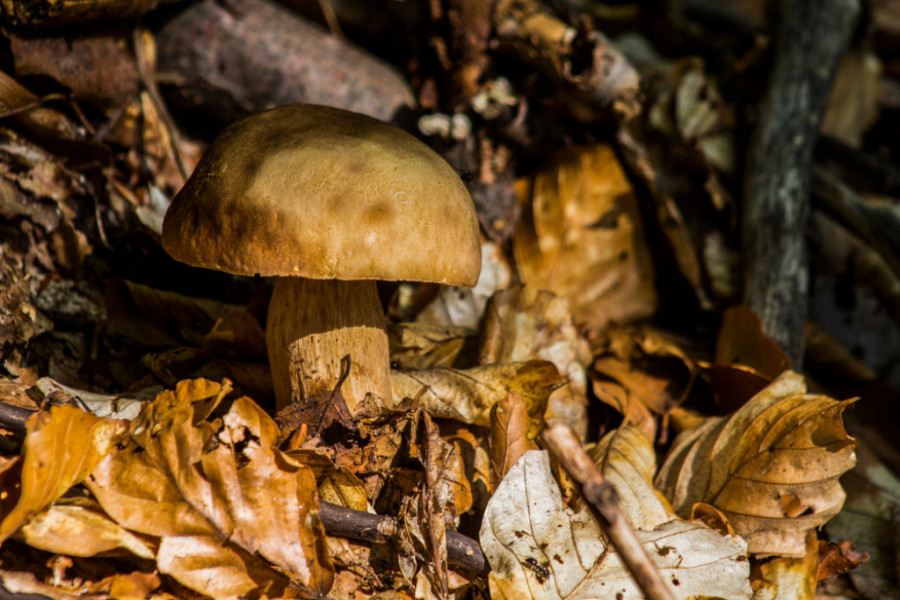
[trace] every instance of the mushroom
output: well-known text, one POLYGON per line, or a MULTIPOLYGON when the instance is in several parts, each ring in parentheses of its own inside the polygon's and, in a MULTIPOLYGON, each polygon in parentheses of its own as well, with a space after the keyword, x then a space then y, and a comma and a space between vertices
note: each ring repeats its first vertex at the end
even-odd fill
POLYGON ((350 373, 340 388, 352 413, 365 402, 391 400, 388 340, 375 280, 416 281, 467 286, 475 285, 480 271, 479 228, 471 198, 456 172, 432 149, 405 131, 366 116, 324 106, 287 105, 245 118, 227 127, 212 143, 164 216, 162 245, 173 258, 191 265, 244 275, 277 276, 267 319, 267 347, 278 409, 335 388, 341 376, 341 358, 350 355, 350 373))

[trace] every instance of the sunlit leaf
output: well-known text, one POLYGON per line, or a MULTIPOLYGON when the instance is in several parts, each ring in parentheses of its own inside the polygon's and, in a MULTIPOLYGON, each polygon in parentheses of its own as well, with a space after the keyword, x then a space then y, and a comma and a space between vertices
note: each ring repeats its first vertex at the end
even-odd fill
POLYGON ((696 502, 708 502, 723 512, 739 534, 747 538, 750 554, 804 556, 806 532, 824 524, 841 509, 845 495, 837 479, 855 464, 854 441, 844 430, 841 414, 852 401, 841 402, 826 396, 806 394, 802 377, 789 370, 728 418, 711 418, 695 429, 686 431, 677 438, 656 479, 657 486, 670 498, 677 513, 687 517, 696 502))
MULTIPOLYGON (((643 597, 618 555, 609 548, 604 535, 592 512, 586 507, 575 513, 563 503, 557 484, 553 478, 547 453, 532 451, 525 454, 507 475, 495 493, 486 510, 480 537, 483 549, 493 569, 490 578, 492 597, 578 600, 584 598, 639 598, 643 597)), ((639 530, 638 536, 677 598, 688 598, 695 595, 737 599, 750 597, 746 546, 740 538, 723 536, 699 523, 673 519, 649 529, 639 530)))
POLYGON ((551 362, 533 360, 528 362, 486 365, 465 370, 447 369, 431 369, 422 371, 392 372, 391 378, 395 409, 407 408, 420 405, 434 417, 455 419, 465 423, 486 426, 490 423, 490 407, 505 398, 510 391, 515 391, 526 401, 531 415, 538 417, 543 415, 550 393, 562 383, 557 369, 551 362))
POLYGON ((21 468, 21 481, 20 496, 16 505, 0 522, 0 543, 14 533, 33 516, 44 509, 61 496, 74 485, 81 482, 124 436, 127 430, 127 422, 101 418, 71 406, 60 406, 36 413, 28 420, 28 429, 23 448, 24 459, 21 468))

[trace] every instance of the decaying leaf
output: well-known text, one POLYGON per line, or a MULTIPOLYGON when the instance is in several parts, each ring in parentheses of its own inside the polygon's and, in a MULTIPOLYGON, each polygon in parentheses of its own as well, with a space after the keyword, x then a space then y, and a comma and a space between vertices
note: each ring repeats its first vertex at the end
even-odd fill
MULTIPOLYGON (((574 512, 563 503, 558 486, 553 478, 547 452, 532 451, 525 454, 507 475, 488 504, 479 539, 493 569, 490 578, 492 597, 549 599, 612 598, 626 599, 643 597, 618 555, 609 548, 599 525, 589 508, 574 512)), ((733 599, 750 597, 745 543, 738 537, 726 537, 699 523, 673 519, 649 529, 637 531, 639 537, 677 598, 709 596, 733 599)), ((650 482, 644 478, 642 482, 628 481, 627 485, 650 488, 650 482)))
POLYGON ((465 370, 447 369, 431 369, 422 371, 392 372, 391 382, 394 406, 391 410, 401 410, 420 405, 433 417, 448 418, 475 425, 486 426, 490 424, 490 411, 492 406, 505 398, 510 391, 516 391, 527 403, 530 415, 538 419, 543 415, 550 393, 562 383, 557 369, 552 362, 533 360, 528 362, 486 365, 465 370))
POLYGON ((754 600, 789 598, 793 600, 813 600, 815 596, 818 564, 818 542, 815 530, 811 530, 806 533, 806 542, 804 555, 797 557, 788 557, 778 556, 753 562, 752 574, 754 590, 754 600))
POLYGON ((695 502, 707 502, 722 511, 738 533, 747 539, 751 555, 805 556, 807 532, 824 524, 841 509, 845 495, 837 479, 855 464, 855 442, 844 431, 841 414, 853 401, 838 401, 827 396, 807 394, 803 377, 788 370, 728 418, 711 418, 697 428, 683 432, 676 440, 656 479, 656 484, 668 497, 679 515, 689 515, 695 502))
POLYGON ((737 364, 749 367, 761 375, 772 380, 791 367, 789 359, 783 350, 764 333, 758 315, 746 305, 739 305, 728 309, 723 314, 722 323, 717 340, 715 363, 719 365, 732 365, 737 364))
POLYGON ((611 147, 606 145, 561 150, 531 181, 521 181, 517 187, 523 214, 515 232, 513 248, 522 281, 526 286, 539 290, 548 290, 569 300, 575 321, 579 326, 600 332, 611 322, 622 323, 650 315, 657 307, 652 265, 643 236, 643 226, 633 190, 611 147))
POLYGON ((567 301, 547 291, 514 286, 497 292, 491 299, 486 310, 482 332, 481 364, 504 363, 537 359, 551 361, 566 378, 566 384, 551 392, 544 417, 548 423, 561 422, 570 427, 581 437, 586 436, 587 420, 586 406, 587 402, 585 368, 587 345, 575 329, 567 301))
POLYGON ((174 392, 164 392, 144 410, 134 424, 133 433, 125 449, 108 456, 93 473, 87 484, 107 514, 126 528, 160 539, 157 566, 186 586, 214 597, 228 597, 256 590, 279 594, 289 580, 311 595, 326 593, 332 582, 332 569, 325 553, 324 536, 319 518, 315 476, 309 471, 273 447, 279 432, 273 420, 247 397, 235 399, 223 417, 209 421, 210 414, 223 401, 231 387, 203 380, 181 382, 174 392))
POLYGON ((429 325, 425 323, 411 322, 403 322, 389 325, 388 330, 391 363, 397 368, 404 370, 422 370, 437 367, 458 367, 457 362, 465 346, 475 340, 476 332, 462 327, 429 325))
POLYGON ((595 357, 589 373, 594 392, 600 400, 616 409, 625 417, 625 424, 637 425, 649 439, 656 439, 656 415, 665 415, 679 404, 693 380, 695 368, 693 363, 679 348, 651 329, 632 327, 613 327, 608 330, 604 336, 595 342, 595 357))
POLYGON ((496 489, 505 475, 526 452, 539 449, 537 445, 529 435, 530 421, 526 405, 516 392, 510 392, 507 397, 493 406, 491 412, 490 435, 491 489, 496 489))
POLYGON ((122 438, 127 430, 127 422, 100 418, 70 406, 60 406, 36 413, 29 419, 28 429, 23 448, 20 494, 16 506, 0 521, 0 544, 29 521, 33 516, 42 511, 72 487, 85 479, 122 438))

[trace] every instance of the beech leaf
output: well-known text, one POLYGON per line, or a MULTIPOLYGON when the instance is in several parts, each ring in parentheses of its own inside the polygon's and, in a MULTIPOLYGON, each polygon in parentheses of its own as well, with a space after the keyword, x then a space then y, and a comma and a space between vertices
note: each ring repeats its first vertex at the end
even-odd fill
MULTIPOLYGON (((643 598, 642 594, 616 552, 611 549, 594 515, 586 506, 576 512, 566 506, 552 474, 548 454, 543 451, 529 451, 517 462, 497 489, 486 509, 480 537, 482 547, 493 569, 490 577, 491 597, 577 600, 591 598, 643 598)), ((723 536, 702 524, 673 518, 650 529, 639 529, 637 534, 678 599, 699 595, 737 599, 750 597, 749 574, 745 543, 738 537, 723 536)), ((648 480, 632 480, 629 475, 626 486, 651 487, 648 480)), ((615 487, 622 493, 621 481, 615 487)), ((657 500, 658 507, 666 506, 657 500)))
POLYGON ((0 543, 6 540, 33 516, 46 508, 72 487, 82 481, 127 432, 127 424, 123 421, 101 418, 71 406, 61 406, 38 412, 29 418, 23 449, 20 496, 16 505, 0 522, 0 543))
POLYGON ((231 388, 201 379, 179 383, 174 392, 165 392, 147 406, 135 425, 136 431, 125 450, 112 454, 98 467, 87 484, 106 512, 125 527, 161 538, 157 562, 160 569, 190 588, 215 597, 229 597, 286 585, 286 580, 261 560, 267 561, 311 597, 328 592, 333 572, 325 550, 324 533, 319 519, 315 477, 311 470, 293 461, 273 446, 279 432, 273 420, 246 396, 233 401, 223 418, 207 419, 231 388))
POLYGON ((678 515, 688 516, 696 502, 709 503, 723 512, 738 533, 747 539, 750 553, 764 555, 773 554, 798 557, 806 555, 806 533, 821 526, 840 510, 845 496, 837 478, 855 465, 855 442, 844 430, 841 414, 853 401, 839 401, 827 396, 808 394, 802 376, 788 370, 728 418, 709 418, 703 425, 683 433, 676 440, 656 479, 657 486, 669 497, 678 515))

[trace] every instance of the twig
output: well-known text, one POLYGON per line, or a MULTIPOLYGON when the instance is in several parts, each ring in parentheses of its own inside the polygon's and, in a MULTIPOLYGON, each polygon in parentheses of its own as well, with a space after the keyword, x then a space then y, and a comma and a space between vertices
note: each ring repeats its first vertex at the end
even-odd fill
POLYGON ((637 536, 627 518, 618 507, 618 496, 614 487, 608 482, 583 448, 580 442, 571 429, 564 425, 556 424, 547 428, 542 435, 550 450, 575 480, 581 484, 584 495, 597 511, 600 524, 611 544, 619 554, 640 589, 649 600, 674 600, 675 597, 637 536))
POLYGON ((745 177, 743 216, 743 240, 745 267, 744 300, 760 317, 764 332, 787 352, 795 369, 799 368, 802 358, 808 287, 808 253, 804 237, 809 214, 810 183, 813 152, 836 66, 853 29, 859 10, 858 0, 786 0, 776 4, 780 12, 773 69, 760 112, 760 121, 750 144, 745 177))
MULTIPOLYGON (((320 514, 326 533, 331 536, 348 538, 371 543, 388 543, 393 541, 399 526, 395 518, 345 508, 320 500, 320 514)), ((479 543, 475 540, 455 531, 448 530, 446 539, 447 551, 447 563, 451 568, 476 576, 486 576, 490 569, 479 543)), ((26 431, 26 421, 35 411, 31 409, 16 407, 0 401, 0 427, 13 433, 13 438, 19 440, 23 439, 26 431)))

